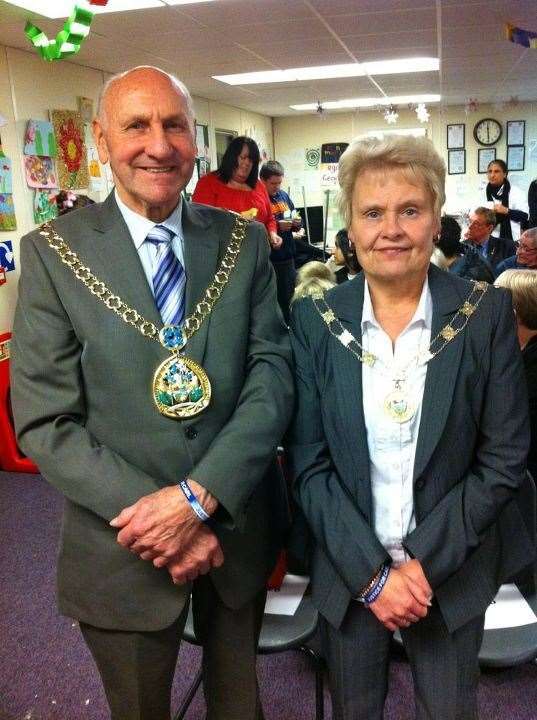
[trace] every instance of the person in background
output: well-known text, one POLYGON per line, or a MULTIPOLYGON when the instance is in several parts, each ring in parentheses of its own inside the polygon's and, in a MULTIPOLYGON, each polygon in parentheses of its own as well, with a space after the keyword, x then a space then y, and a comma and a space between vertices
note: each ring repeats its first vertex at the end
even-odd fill
POLYGON ((495 212, 495 221, 492 236, 517 242, 528 218, 528 206, 523 194, 516 186, 512 186, 507 177, 508 171, 506 163, 499 158, 490 162, 487 169, 488 183, 485 190, 487 206, 495 212))
POLYGON ((322 654, 328 665, 334 720, 381 720, 388 687, 389 650, 393 632, 398 628, 413 672, 416 720, 477 720, 478 653, 483 635, 485 611, 502 583, 532 561, 536 549, 516 500, 525 477, 529 437, 523 372, 509 295, 484 283, 474 284, 430 265, 434 237, 439 233, 446 167, 430 141, 404 135, 354 141, 339 161, 340 209, 363 271, 352 281, 334 287, 322 297, 305 298, 293 304, 291 328, 297 399, 289 446, 295 497, 310 527, 312 601, 318 609, 322 654))
POLYGON ((516 250, 516 254, 509 257, 497 265, 496 270, 496 276, 498 276, 506 270, 513 269, 537 269, 537 227, 533 227, 525 231, 521 236, 516 250))
POLYGON ((296 269, 295 265, 296 247, 293 233, 301 228, 301 220, 289 195, 281 187, 284 176, 284 168, 278 161, 268 161, 260 168, 260 179, 267 191, 271 205, 271 209, 278 226, 278 233, 282 240, 282 245, 272 248, 270 258, 276 274, 278 297, 278 301, 286 323, 289 324, 289 306, 295 287, 296 269))
POLYGON ((491 267, 473 245, 460 242, 461 234, 461 228, 454 216, 444 215, 441 218, 441 229, 437 244, 437 247, 443 254, 447 268, 450 272, 461 277, 478 281, 483 280, 489 283, 494 282, 494 275, 491 267))
POLYGON ((515 313, 518 340, 521 348, 528 389, 529 410, 531 433, 531 441, 528 459, 528 468, 535 480, 537 476, 537 270, 525 269, 511 269, 503 272, 495 281, 495 285, 511 291, 515 313))
POLYGON ((310 261, 302 266, 297 273, 295 291, 291 301, 293 303, 301 298, 313 295, 321 295, 328 290, 336 285, 336 279, 334 274, 324 263, 317 261, 310 261))
POLYGON ((352 279, 360 272, 361 268, 356 256, 356 252, 354 246, 350 241, 346 229, 340 229, 336 234, 334 241, 334 248, 333 259, 336 264, 342 266, 335 273, 337 285, 352 279))
POLYGON ((528 207, 529 211, 528 228, 537 227, 537 179, 534 179, 530 184, 528 190, 528 207))
POLYGON ((275 453, 293 412, 293 383, 288 332, 276 309, 276 289, 264 227, 226 211, 182 200, 182 192, 192 176, 196 155, 193 102, 185 85, 159 68, 143 66, 110 78, 104 85, 93 130, 101 163, 110 162, 116 188, 104 202, 57 218, 48 231, 42 228, 22 238, 19 295, 13 330, 11 380, 13 411, 20 446, 36 461, 44 477, 66 496, 58 568, 58 596, 61 613, 76 618, 101 674, 113 720, 169 720, 172 683, 191 596, 195 632, 203 647, 203 686, 210 720, 263 720, 254 665, 266 594, 266 583, 281 548, 288 523, 288 496, 275 453))
POLYGON ((95 203, 92 199, 85 195, 78 195, 69 190, 61 190, 56 196, 56 201, 58 212, 60 216, 72 211, 95 203))
POLYGON ((515 254, 516 250, 516 246, 512 239, 493 236, 492 233, 496 219, 496 215, 491 209, 484 207, 478 207, 470 216, 470 222, 465 235, 466 244, 480 255, 487 261, 494 271, 495 267, 503 260, 515 254))
POLYGON ((219 169, 203 176, 198 180, 191 201, 237 212, 251 220, 255 220, 265 225, 271 249, 281 248, 282 240, 277 231, 277 224, 273 215, 268 194, 264 185, 258 178, 260 155, 258 145, 251 137, 239 136, 232 140, 224 154, 219 169))

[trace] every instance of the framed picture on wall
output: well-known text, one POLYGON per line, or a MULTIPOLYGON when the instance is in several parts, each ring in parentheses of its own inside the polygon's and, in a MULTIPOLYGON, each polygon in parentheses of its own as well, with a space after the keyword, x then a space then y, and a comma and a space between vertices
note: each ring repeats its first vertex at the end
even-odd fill
POLYGON ((513 121, 507 121, 507 145, 509 146, 513 145, 518 146, 525 144, 525 120, 515 120, 513 121))
POLYGON ((461 149, 465 147, 465 123, 460 123, 458 124, 447 124, 447 149, 461 149))
POLYGON ((522 144, 522 146, 507 146, 507 165, 508 171, 523 171, 525 164, 525 148, 522 144))
POLYGON ((466 172, 466 151, 463 149, 452 149, 448 151, 448 175, 465 174, 466 172))
POLYGON ((489 163, 496 159, 496 148, 478 148, 478 173, 482 174, 486 173, 489 163))

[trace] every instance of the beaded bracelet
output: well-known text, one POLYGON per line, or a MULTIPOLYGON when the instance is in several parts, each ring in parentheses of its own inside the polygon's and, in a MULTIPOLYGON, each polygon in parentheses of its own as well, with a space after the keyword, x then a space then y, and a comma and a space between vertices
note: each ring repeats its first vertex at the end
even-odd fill
POLYGON ((364 602, 364 599, 367 594, 370 593, 378 581, 381 575, 384 565, 381 565, 378 570, 369 581, 359 592, 356 598, 359 602, 364 602))
POLYGON ((372 604, 376 600, 380 594, 387 580, 390 570, 390 565, 385 564, 382 569, 380 577, 378 581, 371 591, 366 595, 364 597, 364 603, 368 605, 372 604))
POLYGON ((204 509, 192 491, 186 479, 179 481, 178 484, 194 512, 201 521, 206 524, 210 524, 212 518, 204 509))

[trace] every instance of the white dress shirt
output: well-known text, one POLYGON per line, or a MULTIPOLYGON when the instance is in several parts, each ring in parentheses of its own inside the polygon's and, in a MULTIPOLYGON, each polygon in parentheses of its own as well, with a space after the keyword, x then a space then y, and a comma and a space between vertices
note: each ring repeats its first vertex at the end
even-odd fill
POLYGON ((158 224, 130 209, 120 198, 116 188, 114 192, 117 204, 127 226, 143 267, 151 291, 154 295, 153 284, 153 278, 158 265, 158 248, 154 243, 146 242, 147 235, 157 224, 166 227, 174 233, 172 241, 172 248, 175 255, 184 267, 184 259, 182 221, 181 214, 182 198, 168 218, 158 224))
POLYGON ((432 298, 426 278, 417 308, 410 322, 392 345, 392 341, 376 320, 371 302, 367 280, 365 284, 361 326, 363 348, 380 359, 371 367, 362 363, 363 407, 368 443, 373 506, 374 528, 378 538, 392 558, 395 568, 408 560, 402 544, 404 538, 415 526, 413 495, 413 473, 427 365, 417 360, 417 353, 426 351, 430 345, 432 316, 432 298), (403 386, 416 408, 414 415, 407 422, 399 423, 389 417, 384 408, 385 397, 395 388, 392 368, 406 369, 406 380, 403 386))

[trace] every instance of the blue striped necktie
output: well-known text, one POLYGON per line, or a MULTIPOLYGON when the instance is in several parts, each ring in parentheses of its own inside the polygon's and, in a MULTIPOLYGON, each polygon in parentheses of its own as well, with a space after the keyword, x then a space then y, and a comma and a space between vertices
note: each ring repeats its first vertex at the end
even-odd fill
POLYGON ((186 276, 182 264, 174 254, 171 242, 175 233, 162 225, 156 225, 147 235, 146 240, 156 246, 157 256, 153 278, 153 289, 156 304, 164 324, 177 325, 183 321, 185 313, 185 292, 186 276))

